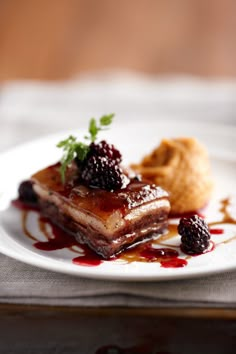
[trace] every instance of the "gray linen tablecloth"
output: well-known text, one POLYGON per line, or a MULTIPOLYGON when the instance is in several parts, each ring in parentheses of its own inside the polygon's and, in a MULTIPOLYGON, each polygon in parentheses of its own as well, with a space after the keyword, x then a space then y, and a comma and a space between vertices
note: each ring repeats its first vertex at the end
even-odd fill
MULTIPOLYGON (((211 81, 207 82, 186 78, 182 78, 157 80, 129 75, 109 75, 105 77, 97 77, 92 80, 87 78, 66 83, 48 84, 29 82, 22 82, 7 84, 1 87, 0 96, 0 152, 18 143, 46 134, 65 129, 78 127, 81 121, 80 117, 88 117, 106 112, 114 111, 130 119, 137 119, 142 116, 179 118, 217 122, 235 124, 236 106, 236 83, 211 81)), ((0 254, 0 302, 32 304, 96 306, 171 306, 179 307, 186 306, 196 307, 201 306, 215 307, 219 306, 236 307, 236 272, 231 272, 195 279, 161 282, 131 283, 84 279, 46 271, 19 262, 0 254)))
POLYGON ((196 307, 200 306, 213 307, 221 306, 236 307, 236 272, 225 273, 213 276, 194 279, 163 282, 147 282, 143 283, 129 282, 117 282, 85 279, 61 274, 43 270, 24 264, 2 255, 0 257, 0 301, 7 303, 42 304, 48 305, 89 306, 137 306, 150 307, 154 306, 177 307, 187 306, 196 307))

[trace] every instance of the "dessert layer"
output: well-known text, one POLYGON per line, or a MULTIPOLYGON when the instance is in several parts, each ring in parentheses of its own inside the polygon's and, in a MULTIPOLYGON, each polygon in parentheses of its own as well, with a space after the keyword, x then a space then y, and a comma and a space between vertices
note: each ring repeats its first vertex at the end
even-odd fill
POLYGON ((153 235, 163 233, 167 226, 167 219, 170 208, 170 204, 168 198, 168 194, 162 189, 153 184, 143 182, 133 179, 126 188, 111 192, 95 188, 88 188, 81 184, 78 179, 78 171, 76 174, 73 166, 67 171, 66 184, 62 184, 59 171, 60 165, 56 164, 36 173, 32 178, 34 190, 38 197, 41 211, 45 216, 49 217, 51 221, 75 236, 79 241, 87 244, 103 257, 108 258, 130 245, 153 235))
POLYGON ((164 233, 167 229, 168 223, 166 216, 166 210, 162 208, 159 209, 157 213, 150 215, 144 215, 142 219, 137 220, 133 222, 126 223, 122 229, 118 230, 114 229, 110 234, 104 234, 92 223, 85 224, 77 222, 66 214, 64 214, 59 210, 55 204, 41 200, 39 200, 41 210, 43 215, 50 219, 55 224, 77 239, 81 243, 85 243, 97 253, 107 259, 119 253, 123 250, 132 245, 133 246, 138 243, 145 240, 149 240, 149 239, 164 233))

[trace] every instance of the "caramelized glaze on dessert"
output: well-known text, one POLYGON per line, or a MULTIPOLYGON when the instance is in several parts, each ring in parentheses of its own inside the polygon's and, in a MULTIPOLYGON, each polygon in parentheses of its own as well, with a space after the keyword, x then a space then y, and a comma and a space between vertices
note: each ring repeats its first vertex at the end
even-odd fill
POLYGON ((75 206, 97 216, 102 219, 106 219, 108 214, 116 210, 122 213, 122 215, 126 215, 127 211, 157 199, 163 198, 163 202, 166 202, 168 195, 163 189, 150 183, 147 183, 133 179, 126 188, 112 192, 101 189, 87 187, 78 181, 78 173, 73 167, 67 171, 66 183, 62 185, 60 174, 59 172, 60 164, 55 164, 33 175, 32 180, 36 182, 34 189, 38 190, 37 183, 41 186, 46 186, 49 199, 52 194, 59 194, 65 203, 70 203, 75 206))

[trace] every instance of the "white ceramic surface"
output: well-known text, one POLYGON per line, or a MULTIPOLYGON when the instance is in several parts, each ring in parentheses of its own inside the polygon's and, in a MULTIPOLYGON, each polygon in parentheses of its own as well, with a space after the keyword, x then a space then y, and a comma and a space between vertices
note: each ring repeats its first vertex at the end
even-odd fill
MULTIPOLYGON (((153 280, 166 280, 199 276, 228 270, 236 268, 236 241, 222 244, 213 251, 197 257, 192 257, 188 262, 188 266, 181 268, 162 268, 159 263, 142 263, 136 262, 128 264, 118 260, 114 261, 104 262, 100 265, 95 267, 81 266, 73 264, 71 259, 75 257, 70 250, 42 251, 35 248, 32 241, 23 234, 21 223, 21 212, 11 206, 11 200, 17 196, 17 187, 22 180, 27 178, 37 170, 57 161, 62 154, 55 146, 60 139, 68 136, 68 131, 22 145, 2 154, 0 158, 1 171, 0 182, 0 252, 20 261, 46 269, 69 274, 93 278, 120 280, 146 281, 153 280)), ((235 147, 236 131, 235 127, 181 121, 175 122, 169 121, 157 122, 146 119, 142 121, 121 123, 117 120, 108 132, 103 132, 100 136, 115 144, 122 151, 124 158, 124 164, 131 162, 138 162, 144 154, 151 151, 160 141, 163 137, 194 136, 204 143, 209 150, 215 181, 215 191, 212 199, 205 213, 208 221, 218 217, 219 201, 229 196, 233 197, 233 193, 235 186, 236 168, 235 147)), ((225 231, 224 236, 219 235, 211 236, 216 244, 226 239, 236 236, 236 225, 225 225, 225 231)), ((36 214, 32 212, 29 218, 28 227, 43 240, 42 236, 37 229, 36 214)), ((78 134, 83 136, 86 128, 82 127, 78 134)), ((236 219, 236 212, 235 207, 232 213, 236 219)), ((175 243, 179 243, 178 236, 175 243)), ((182 253, 180 257, 186 257, 182 253)))

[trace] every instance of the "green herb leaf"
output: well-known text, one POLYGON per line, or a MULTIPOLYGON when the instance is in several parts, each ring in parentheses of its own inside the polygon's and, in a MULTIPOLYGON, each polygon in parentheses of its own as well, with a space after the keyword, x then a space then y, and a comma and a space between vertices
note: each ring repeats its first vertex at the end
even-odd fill
POLYGON ((96 121, 93 117, 90 121, 89 128, 90 138, 93 143, 96 140, 97 134, 100 129, 97 125, 96 121))
MULTIPOLYGON (((58 148, 62 148, 64 155, 62 156, 61 163, 60 172, 63 185, 65 182, 65 177, 67 166, 69 166, 76 157, 79 161, 83 161, 86 157, 88 153, 90 148, 90 144, 86 144, 82 142, 77 141, 73 135, 70 135, 67 139, 60 141, 57 145, 58 148)), ((105 129, 104 127, 109 126, 112 122, 114 116, 113 112, 112 114, 104 115, 99 119, 99 123, 92 117, 89 123, 89 128, 88 130, 90 135, 83 137, 87 140, 91 140, 89 141, 93 142, 96 140, 98 132, 105 129)))
POLYGON ((102 116, 100 119, 100 125, 103 126, 107 126, 111 124, 114 117, 114 113, 111 114, 102 116))
POLYGON ((62 146, 64 149, 64 146, 66 150, 67 146, 76 141, 76 138, 74 136, 70 136, 66 139, 61 141, 57 144, 57 147, 61 148, 62 146))
POLYGON ((85 161, 84 160, 86 157, 89 151, 89 146, 83 143, 78 143, 75 151, 76 151, 77 158, 81 161, 85 161))

